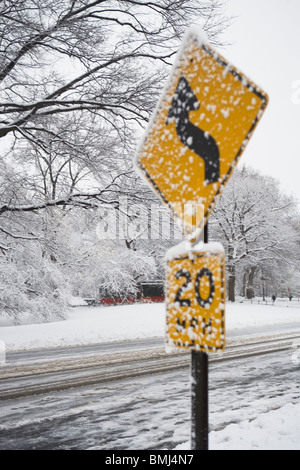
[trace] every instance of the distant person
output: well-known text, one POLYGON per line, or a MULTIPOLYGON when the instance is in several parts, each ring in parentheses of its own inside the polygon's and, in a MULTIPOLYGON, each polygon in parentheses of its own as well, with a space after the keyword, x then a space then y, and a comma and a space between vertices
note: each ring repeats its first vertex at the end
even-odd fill
POLYGON ((289 294, 289 300, 291 301, 293 297, 292 294, 289 294))
POLYGON ((276 297, 273 293, 272 298, 273 302, 275 302, 276 298, 276 297))

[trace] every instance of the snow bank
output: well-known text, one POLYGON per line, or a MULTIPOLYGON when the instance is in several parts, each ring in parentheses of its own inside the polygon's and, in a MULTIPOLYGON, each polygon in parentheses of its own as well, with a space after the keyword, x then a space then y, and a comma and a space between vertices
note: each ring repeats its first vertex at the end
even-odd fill
POLYGON ((224 430, 210 433, 211 449, 219 450, 224 448, 224 443, 226 443, 226 450, 300 450, 299 438, 300 434, 300 404, 296 404, 288 403, 279 409, 269 411, 268 413, 262 414, 252 421, 244 421, 238 424, 229 424, 224 430))
POLYGON ((226 328, 229 330, 238 328, 280 324, 285 323, 300 323, 300 304, 296 303, 294 304, 287 301, 283 301, 277 300, 273 306, 270 300, 269 305, 253 303, 241 303, 237 302, 233 303, 227 303, 226 308, 226 328), (294 305, 299 305, 299 308, 292 306, 294 305))
MULTIPOLYGON (((71 309, 66 320, 39 324, 26 324, 12 327, 7 321, 5 325, 3 318, 0 327, 0 340, 4 341, 8 350, 30 349, 76 345, 151 337, 163 337, 165 333, 165 305, 161 302, 151 304, 137 304, 122 306, 94 307, 78 307, 71 309)), ((291 323, 300 323, 300 308, 288 308, 289 302, 280 306, 276 300, 278 306, 241 303, 227 303, 226 308, 225 320, 227 332, 237 329, 258 326, 291 323)))
MULTIPOLYGON (((210 450, 300 450, 299 438, 300 434, 300 404, 295 404, 289 403, 276 410, 272 410, 267 413, 262 414, 252 421, 245 420, 238 424, 233 423, 227 426, 223 430, 217 431, 213 431, 209 433, 209 446, 210 450)), ((190 450, 190 440, 177 446, 174 450, 190 450)))
POLYGON ((76 345, 149 337, 164 335, 164 304, 135 304, 126 306, 90 307, 80 307, 74 308, 70 311, 66 320, 55 322, 39 324, 0 327, 0 339, 5 342, 7 350, 30 349, 76 345))

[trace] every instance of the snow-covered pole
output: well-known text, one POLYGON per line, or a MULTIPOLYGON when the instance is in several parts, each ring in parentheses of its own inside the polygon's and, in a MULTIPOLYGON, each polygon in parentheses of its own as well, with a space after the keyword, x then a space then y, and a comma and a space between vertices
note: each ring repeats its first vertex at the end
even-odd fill
MULTIPOLYGON (((208 435, 208 430, 209 426, 208 419, 208 397, 209 393, 208 384, 208 355, 205 351, 192 350, 191 353, 191 450, 209 450, 208 435)), ((204 228, 204 243, 208 243, 208 221, 204 228)))
POLYGON ((191 450, 208 450, 208 357, 207 353, 201 351, 193 350, 191 352, 191 401, 192 399, 191 408, 191 450))

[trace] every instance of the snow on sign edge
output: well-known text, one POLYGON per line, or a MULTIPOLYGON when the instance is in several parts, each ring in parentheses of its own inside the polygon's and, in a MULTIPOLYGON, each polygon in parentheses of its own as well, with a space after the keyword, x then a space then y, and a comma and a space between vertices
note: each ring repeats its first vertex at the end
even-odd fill
POLYGON ((184 240, 184 241, 168 249, 165 255, 165 260, 168 261, 173 259, 178 256, 188 254, 194 252, 198 252, 202 251, 209 252, 215 252, 213 251, 224 253, 224 249, 223 245, 219 242, 212 242, 206 243, 200 240, 197 244, 193 245, 188 241, 184 240))

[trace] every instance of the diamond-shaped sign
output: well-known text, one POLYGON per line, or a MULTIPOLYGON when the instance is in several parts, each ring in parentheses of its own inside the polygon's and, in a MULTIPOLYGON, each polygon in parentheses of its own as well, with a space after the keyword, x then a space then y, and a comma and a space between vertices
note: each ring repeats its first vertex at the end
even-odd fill
POLYGON ((166 87, 155 111, 135 158, 135 163, 177 220, 181 222, 185 235, 191 238, 200 233, 213 209, 267 105, 268 99, 266 94, 198 37, 193 31, 186 35, 166 87))

